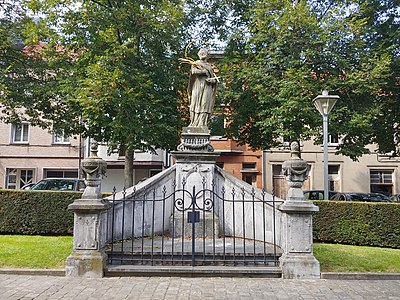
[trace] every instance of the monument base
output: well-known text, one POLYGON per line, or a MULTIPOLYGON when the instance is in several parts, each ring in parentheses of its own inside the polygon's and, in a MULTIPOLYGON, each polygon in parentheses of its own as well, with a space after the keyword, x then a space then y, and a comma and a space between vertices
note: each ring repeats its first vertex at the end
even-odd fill
POLYGON ((65 272, 66 270, 66 276, 71 277, 75 277, 79 276, 89 278, 100 278, 104 276, 104 268, 106 265, 107 255, 98 251, 94 250, 82 250, 77 251, 73 251, 71 255, 67 258, 65 272))
POLYGON ((320 279, 320 265, 318 261, 313 254, 309 254, 301 253, 297 254, 293 253, 283 254, 279 260, 282 271, 282 279, 320 279))
POLYGON ((209 129, 206 127, 183 127, 181 135, 182 139, 181 144, 177 147, 178 151, 187 151, 208 152, 213 152, 214 150, 210 143, 210 138, 209 129))

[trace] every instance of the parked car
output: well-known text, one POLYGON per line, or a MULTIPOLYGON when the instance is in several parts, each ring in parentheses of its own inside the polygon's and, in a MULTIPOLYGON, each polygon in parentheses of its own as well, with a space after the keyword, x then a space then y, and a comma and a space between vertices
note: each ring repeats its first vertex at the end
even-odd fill
POLYGON ((338 193, 332 197, 331 200, 338 201, 368 201, 365 199, 368 199, 368 195, 364 193, 338 193))
POLYGON ((392 199, 389 197, 383 194, 377 193, 369 193, 368 196, 371 200, 371 201, 378 202, 392 202, 392 199))
POLYGON ((32 185, 31 190, 48 190, 69 191, 82 191, 84 190, 86 186, 85 185, 84 180, 75 178, 47 178, 40 181, 33 186, 32 185))
POLYGON ((29 190, 36 184, 34 183, 29 183, 25 185, 20 189, 25 190, 29 190))
POLYGON ((391 202, 390 198, 382 194, 376 193, 339 193, 334 196, 331 200, 340 201, 353 201, 372 202, 391 202))
POLYGON ((398 195, 394 195, 390 196, 391 200, 394 202, 400 202, 400 194, 398 195))
MULTIPOLYGON (((324 200, 324 191, 322 190, 308 190, 304 191, 305 200, 324 200)), ((329 195, 329 199, 328 200, 332 198, 338 192, 332 191, 328 191, 329 195)))

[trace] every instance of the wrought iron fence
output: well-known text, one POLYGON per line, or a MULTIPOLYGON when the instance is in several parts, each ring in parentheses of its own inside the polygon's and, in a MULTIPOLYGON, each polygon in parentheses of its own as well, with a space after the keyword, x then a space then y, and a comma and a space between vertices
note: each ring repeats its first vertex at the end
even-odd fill
POLYGON ((121 199, 117 199, 115 191, 111 200, 112 204, 107 213, 107 243, 108 264, 178 265, 190 265, 194 266, 203 265, 257 265, 264 266, 269 265, 276 266, 280 255, 280 250, 276 245, 275 197, 267 201, 265 191, 257 194, 254 188, 249 192, 243 188, 238 191, 233 188, 228 193, 224 187, 218 190, 213 182, 208 189, 203 179, 202 187, 197 191, 195 186, 187 188, 185 180, 178 188, 175 182, 169 190, 165 187, 142 191, 134 191, 128 195, 124 189, 121 199))

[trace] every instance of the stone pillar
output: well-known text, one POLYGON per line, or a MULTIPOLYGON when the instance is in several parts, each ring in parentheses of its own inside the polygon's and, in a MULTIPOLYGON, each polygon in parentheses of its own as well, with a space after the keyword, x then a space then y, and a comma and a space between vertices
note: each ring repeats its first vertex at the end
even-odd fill
POLYGON ((280 265, 282 269, 282 277, 286 279, 313 279, 320 278, 320 266, 313 254, 312 214, 320 209, 312 203, 305 200, 301 187, 309 172, 309 164, 300 158, 299 144, 296 142, 291 143, 291 159, 284 162, 283 167, 284 174, 289 185, 289 189, 286 200, 279 208, 283 215, 282 222, 282 228, 283 253, 280 259, 280 265))
MULTIPOLYGON (((207 127, 184 127, 182 134, 182 141, 177 150, 171 153, 176 162, 176 178, 175 176, 176 188, 178 190, 183 188, 192 194, 195 189, 196 194, 200 192, 205 188, 211 190, 215 172, 216 158, 220 155, 215 153, 213 148, 210 143, 210 135, 207 127)), ((200 215, 197 225, 196 238, 218 236, 218 217, 212 215, 214 209, 208 212, 206 207, 203 211, 202 194, 198 194, 195 201, 200 206, 194 210, 199 211, 200 215), (201 228, 205 223, 205 229, 201 228)), ((185 226, 185 231, 182 233, 182 214, 178 213, 174 215, 175 223, 171 225, 171 231, 174 237, 179 237, 183 235, 188 237, 192 236, 192 226, 185 226)), ((192 207, 192 199, 187 195, 184 197, 178 193, 177 198, 182 197, 185 201, 180 205, 179 209, 192 207)))
POLYGON ((100 242, 101 238, 101 213, 110 205, 102 200, 100 189, 101 179, 106 170, 106 162, 97 156, 97 150, 98 146, 96 142, 91 143, 91 155, 82 161, 82 169, 85 174, 85 179, 86 187, 81 199, 76 200, 67 208, 74 212, 74 234, 73 251, 66 261, 66 276, 79 276, 95 278, 103 277, 106 260, 106 255, 100 242))

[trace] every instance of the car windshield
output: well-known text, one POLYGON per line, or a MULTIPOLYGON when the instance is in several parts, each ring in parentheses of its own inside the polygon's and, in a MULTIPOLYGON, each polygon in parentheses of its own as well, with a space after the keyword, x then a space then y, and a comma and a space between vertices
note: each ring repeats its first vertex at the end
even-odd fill
POLYGON ((74 191, 75 187, 76 181, 72 180, 64 179, 49 179, 47 180, 43 180, 38 183, 34 186, 33 185, 32 190, 55 190, 74 191))

